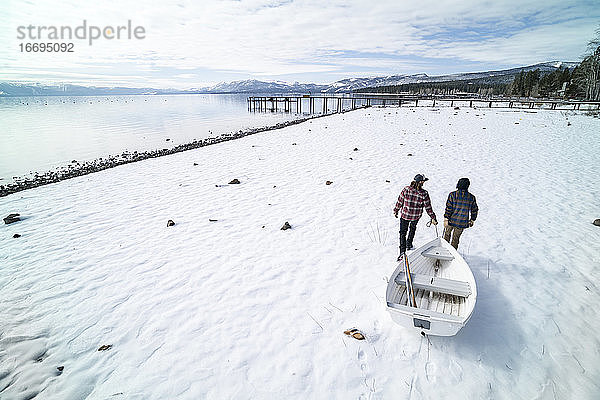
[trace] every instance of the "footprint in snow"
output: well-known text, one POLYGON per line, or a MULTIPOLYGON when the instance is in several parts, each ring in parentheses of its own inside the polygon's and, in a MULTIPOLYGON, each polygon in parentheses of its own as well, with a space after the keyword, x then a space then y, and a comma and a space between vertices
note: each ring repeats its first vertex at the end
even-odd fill
POLYGON ((370 369, 367 362, 367 355, 361 348, 357 354, 357 359, 359 362, 360 367, 363 378, 363 383, 370 393, 369 394, 365 393, 361 394, 360 398, 370 398, 370 395, 375 392, 375 379, 371 377, 371 375, 369 371, 370 369))
POLYGON ((436 383, 437 379, 437 368, 435 364, 435 363, 428 361, 425 365, 425 370, 427 382, 436 383))
POLYGON ((452 378, 452 382, 451 383, 455 384, 459 383, 463 381, 463 371, 461 366, 454 360, 452 360, 450 364, 449 371, 452 378))

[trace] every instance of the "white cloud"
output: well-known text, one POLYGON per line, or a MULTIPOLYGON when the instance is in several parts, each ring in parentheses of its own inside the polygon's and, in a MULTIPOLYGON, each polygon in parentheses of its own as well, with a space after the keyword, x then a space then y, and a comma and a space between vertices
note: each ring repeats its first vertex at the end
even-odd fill
POLYGON ((568 22, 551 25, 547 25, 520 31, 509 37, 485 40, 480 43, 440 44, 439 48, 445 56, 452 55, 475 61, 511 64, 526 64, 552 60, 577 61, 584 52, 588 40, 593 36, 597 21, 593 19, 586 19, 576 22, 568 22))
POLYGON ((228 71, 228 77, 236 74, 264 77, 297 74, 312 74, 316 77, 359 68, 397 73, 442 69, 445 64, 462 60, 467 64, 522 65, 556 58, 573 60, 582 53, 600 18, 600 9, 591 1, 450 1, 446 0, 417 2, 383 1, 277 1, 269 0, 217 1, 167 0, 147 5, 132 0, 103 2, 67 0, 60 3, 45 1, 17 5, 10 3, 0 6, 8 21, 0 30, 0 41, 9 45, 0 48, 0 79, 14 78, 15 72, 34 65, 38 71, 64 71, 50 76, 67 76, 83 69, 91 76, 127 77, 130 83, 179 82, 179 86, 200 85, 214 80, 220 71, 228 71), (90 24, 101 26, 127 24, 127 19, 146 28, 145 40, 99 40, 92 46, 76 41, 74 54, 28 54, 19 52, 15 28, 20 25, 80 25, 84 19, 90 24))

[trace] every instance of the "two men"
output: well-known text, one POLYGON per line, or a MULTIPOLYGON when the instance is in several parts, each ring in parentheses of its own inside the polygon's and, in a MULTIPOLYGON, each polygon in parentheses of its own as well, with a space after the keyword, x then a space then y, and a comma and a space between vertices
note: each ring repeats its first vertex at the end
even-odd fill
MULTIPOLYGON (((394 208, 394 214, 397 219, 400 212, 400 253, 398 262, 406 251, 412 249, 417 224, 424 208, 430 217, 433 224, 437 225, 437 218, 431 206, 429 194, 423 187, 423 183, 428 180, 423 174, 417 174, 411 184, 403 189, 394 208)), ((450 242, 452 236, 452 245, 457 249, 460 236, 465 228, 472 226, 478 214, 478 208, 475 196, 468 192, 469 182, 468 178, 461 178, 458 182, 456 191, 450 193, 447 200, 444 216, 444 239, 450 242)))

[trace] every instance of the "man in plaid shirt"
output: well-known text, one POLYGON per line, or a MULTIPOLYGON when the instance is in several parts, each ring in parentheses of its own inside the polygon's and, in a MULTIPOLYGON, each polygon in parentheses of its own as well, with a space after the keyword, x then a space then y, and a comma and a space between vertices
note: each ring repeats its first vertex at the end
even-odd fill
POLYGON ((437 226, 437 218, 432 208, 428 192, 422 188, 424 182, 428 180, 423 174, 417 174, 411 184, 403 189, 394 208, 394 214, 397 219, 400 211, 400 253, 398 262, 406 251, 413 248, 413 241, 418 221, 422 215, 423 207, 431 218, 433 224, 437 226))

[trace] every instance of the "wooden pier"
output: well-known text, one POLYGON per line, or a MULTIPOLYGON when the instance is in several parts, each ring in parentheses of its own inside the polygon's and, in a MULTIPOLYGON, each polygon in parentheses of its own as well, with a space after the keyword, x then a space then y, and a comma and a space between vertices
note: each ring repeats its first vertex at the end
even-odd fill
POLYGON ((441 107, 446 106, 453 107, 457 106, 483 108, 505 108, 528 109, 561 110, 600 110, 600 101, 583 101, 554 99, 550 100, 510 98, 480 98, 440 97, 377 95, 338 96, 316 95, 280 95, 278 96, 254 96, 248 97, 248 110, 252 112, 288 112, 313 114, 318 113, 325 114, 334 113, 372 106, 384 106, 441 107))

